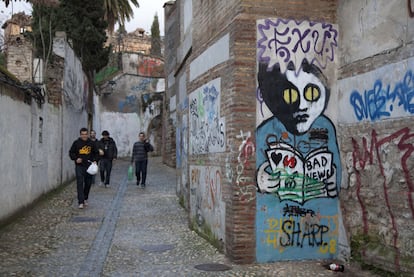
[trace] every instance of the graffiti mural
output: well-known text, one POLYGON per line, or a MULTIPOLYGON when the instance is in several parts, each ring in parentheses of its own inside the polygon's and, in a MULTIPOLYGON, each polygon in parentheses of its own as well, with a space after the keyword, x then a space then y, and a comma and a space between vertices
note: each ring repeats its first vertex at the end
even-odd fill
POLYGON ((412 230, 414 223, 412 219, 414 218, 414 184, 412 172, 413 164, 414 142, 414 132, 410 128, 406 127, 386 135, 379 135, 374 128, 367 137, 352 137, 352 145, 353 147, 351 165, 353 170, 351 171, 354 176, 357 205, 352 210, 348 208, 350 213, 360 210, 360 216, 354 218, 359 220, 358 225, 362 227, 364 234, 371 232, 379 233, 387 243, 391 245, 393 249, 398 249, 394 255, 394 263, 398 268, 402 262, 402 258, 404 254, 411 255, 414 241, 411 231, 405 233, 404 230, 412 230), (370 196, 362 192, 367 191, 379 191, 371 196, 371 201, 379 203, 384 207, 381 212, 383 222, 379 228, 372 223, 372 209, 366 204, 370 202, 370 196), (380 177, 377 182, 369 182, 367 180, 373 172, 377 172, 380 177))
POLYGON ((257 44, 258 52, 257 127, 256 131, 257 193, 256 239, 257 243, 256 257, 259 262, 282 260, 332 258, 337 255, 338 232, 341 219, 338 215, 338 196, 341 178, 341 167, 335 127, 329 118, 324 114, 330 95, 330 78, 335 59, 334 53, 337 46, 338 33, 333 25, 324 23, 276 19, 264 19, 257 22, 258 40, 257 44))
POLYGON ((220 117, 220 78, 213 80, 191 93, 189 97, 189 132, 190 154, 199 154, 219 152, 223 152, 225 148, 225 119, 220 117))
POLYGON ((414 115, 414 57, 397 63, 389 64, 366 73, 349 78, 343 79, 338 81, 338 85, 339 93, 344 96, 339 103, 341 110, 346 110, 347 112, 338 114, 340 122, 353 123, 365 121, 374 122, 386 119, 392 119, 414 115))
POLYGON ((157 77, 160 78, 164 77, 164 61, 158 58, 148 56, 140 55, 138 57, 138 61, 137 74, 141 76, 157 77))
POLYGON ((220 167, 214 166, 190 166, 190 207, 195 207, 191 209, 191 218, 195 218, 198 227, 202 228, 209 227, 217 239, 224 242, 225 238, 225 203, 222 198, 222 186, 221 184, 222 180, 220 167))

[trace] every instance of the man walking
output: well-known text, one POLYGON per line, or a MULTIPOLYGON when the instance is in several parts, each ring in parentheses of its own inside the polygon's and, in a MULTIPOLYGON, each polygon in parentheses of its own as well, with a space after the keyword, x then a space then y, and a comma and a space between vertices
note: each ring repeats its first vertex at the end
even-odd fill
POLYGON ((153 147, 146 138, 144 132, 139 132, 139 141, 134 143, 132 152, 131 165, 135 160, 135 172, 137 181, 136 185, 139 186, 141 181, 141 188, 145 188, 146 184, 146 180, 148 160, 148 152, 152 152, 154 149, 153 147))
POLYGON ((101 185, 108 187, 110 183, 110 178, 113 160, 117 158, 117 147, 115 141, 109 135, 111 134, 105 129, 102 133, 102 137, 98 145, 100 155, 100 169, 101 185))
POLYGON ((98 158, 98 150, 94 142, 92 142, 88 136, 88 128, 80 128, 80 137, 74 141, 69 151, 69 155, 71 159, 75 162, 75 169, 77 185, 77 195, 79 208, 82 209, 89 204, 87 202, 91 186, 92 176, 87 171, 87 170, 91 163, 96 163, 98 158))
MULTIPOLYGON (((98 141, 97 137, 96 136, 96 131, 92 129, 89 134, 90 134, 90 139, 95 143, 99 142, 98 141)), ((92 175, 92 180, 91 182, 92 186, 95 185, 95 176, 97 175, 92 175)))

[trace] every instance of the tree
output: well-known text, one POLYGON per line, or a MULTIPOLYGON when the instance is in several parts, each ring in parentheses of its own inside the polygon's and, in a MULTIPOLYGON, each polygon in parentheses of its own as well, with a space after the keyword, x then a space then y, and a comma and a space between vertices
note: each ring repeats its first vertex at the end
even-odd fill
POLYGON ((156 12, 151 28, 151 48, 150 52, 152 55, 161 56, 161 41, 160 34, 158 16, 156 12))
MULTIPOLYGON (((83 69, 87 77, 89 90, 88 95, 88 102, 87 111, 92 119, 94 81, 95 73, 107 64, 110 51, 110 47, 104 47, 107 38, 106 33, 107 23, 104 19, 104 9, 103 0, 83 1, 85 0, 61 0, 59 11, 57 30, 62 30, 66 32, 68 38, 72 43, 74 51, 81 61, 83 69)), ((88 125, 92 126, 91 120, 88 125)))
POLYGON ((46 65, 48 63, 48 59, 52 49, 52 38, 55 32, 55 29, 57 17, 57 6, 49 6, 45 5, 33 4, 32 19, 32 33, 27 35, 32 39, 32 41, 34 48, 34 53, 35 57, 41 57, 44 61, 46 65))
MULTIPOLYGON (((118 22, 120 26, 124 26, 126 21, 130 21, 133 15, 133 11, 131 6, 128 0, 104 0, 104 4, 105 12, 104 18, 108 23, 108 29, 111 34, 114 30, 114 25, 118 22)), ((135 7, 139 7, 138 0, 129 0, 135 7)))
MULTIPOLYGON (((59 1, 60 0, 27 0, 24 2, 29 2, 33 4, 31 5, 42 5, 47 6, 51 5, 55 6, 58 5, 59 1)), ((14 1, 6 0, 2 0, 5 2, 5 7, 8 7, 9 4, 14 1)), ((15 1, 14 2, 17 2, 17 0, 13 0, 15 1)), ((18 0, 20 1, 22 0, 18 0)))
POLYGON ((103 0, 86 1, 82 0, 61 0, 59 11, 58 25, 55 29, 65 31, 68 37, 72 41, 74 51, 81 60, 83 68, 86 73, 92 73, 93 71, 97 71, 105 66, 108 60, 109 48, 103 46, 107 40, 106 33, 107 24, 104 18, 104 12, 103 0))

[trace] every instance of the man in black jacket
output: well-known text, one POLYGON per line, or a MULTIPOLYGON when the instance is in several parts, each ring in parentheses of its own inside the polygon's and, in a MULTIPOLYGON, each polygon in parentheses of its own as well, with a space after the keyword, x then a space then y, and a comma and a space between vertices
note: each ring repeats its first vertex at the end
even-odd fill
POLYGON ((92 176, 87 171, 87 170, 91 163, 96 163, 98 159, 98 150, 94 142, 91 141, 88 136, 88 129, 84 128, 80 128, 80 137, 74 141, 69 151, 69 155, 71 159, 75 162, 75 169, 77 184, 77 195, 79 208, 82 209, 89 204, 87 202, 91 186, 92 176))
POLYGON ((99 141, 98 145, 100 156, 100 169, 101 185, 104 185, 105 187, 109 186, 110 182, 110 178, 113 160, 117 159, 117 147, 115 141, 109 136, 109 132, 105 129, 102 133, 102 137, 99 141))

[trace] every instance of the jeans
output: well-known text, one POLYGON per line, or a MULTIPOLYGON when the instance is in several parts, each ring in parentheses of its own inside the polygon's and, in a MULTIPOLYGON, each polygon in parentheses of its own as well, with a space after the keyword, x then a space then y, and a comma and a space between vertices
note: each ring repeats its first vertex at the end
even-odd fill
POLYGON ((100 174, 101 182, 105 184, 105 185, 109 185, 112 166, 112 160, 108 159, 104 159, 100 160, 100 174))
POLYGON ((145 185, 147 172, 147 168, 148 160, 145 160, 141 161, 136 161, 135 164, 135 170, 137 182, 137 184, 138 186, 141 180, 141 185, 145 185))
POLYGON ((87 167, 81 165, 77 165, 76 164, 75 169, 77 184, 77 192, 78 204, 83 204, 85 200, 89 199, 88 198, 91 186, 92 179, 92 175, 88 174, 87 171, 87 167))

